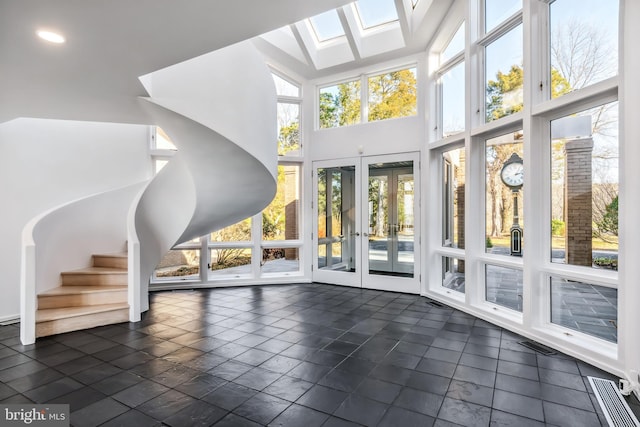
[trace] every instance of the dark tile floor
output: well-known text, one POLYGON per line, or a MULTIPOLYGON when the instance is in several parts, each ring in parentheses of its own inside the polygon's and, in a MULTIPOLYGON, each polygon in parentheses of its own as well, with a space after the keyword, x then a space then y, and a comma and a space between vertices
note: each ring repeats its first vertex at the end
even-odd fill
POLYGON ((3 402, 70 403, 73 426, 305 426, 488 426, 523 426, 548 425, 585 427, 607 425, 585 376, 614 377, 565 355, 544 356, 519 345, 519 336, 461 312, 432 305, 428 299, 417 296, 316 284, 199 290, 158 292, 151 295, 151 308, 140 323, 107 326, 40 339, 35 345, 21 346, 17 325, 0 327, 0 398, 3 402))

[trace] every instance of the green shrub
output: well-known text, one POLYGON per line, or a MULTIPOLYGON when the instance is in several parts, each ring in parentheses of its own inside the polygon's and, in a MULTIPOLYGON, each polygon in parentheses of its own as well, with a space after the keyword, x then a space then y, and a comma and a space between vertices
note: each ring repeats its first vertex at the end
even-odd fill
POLYGON ((552 219, 551 223, 551 227, 552 235, 555 236, 564 236, 565 234, 565 225, 564 221, 556 219, 552 219))
POLYGON ((601 268, 616 270, 618 269, 618 260, 614 258, 608 257, 595 257, 597 258, 593 258, 593 264, 601 268))
POLYGON ((488 236, 487 235, 485 244, 486 248, 492 248, 493 246, 493 244, 490 237, 488 236))

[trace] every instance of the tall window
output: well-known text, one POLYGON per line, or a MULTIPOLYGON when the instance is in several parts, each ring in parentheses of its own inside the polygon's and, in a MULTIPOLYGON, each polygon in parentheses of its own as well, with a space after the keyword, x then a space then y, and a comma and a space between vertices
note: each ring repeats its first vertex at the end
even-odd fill
POLYGON ((442 239, 429 258, 430 276, 429 289, 455 305, 481 312, 489 320, 513 325, 517 329, 531 327, 547 341, 577 353, 588 353, 604 365, 614 366, 620 358, 616 344, 632 335, 618 336, 618 331, 633 330, 634 324, 618 329, 627 316, 618 312, 619 198, 624 203, 624 192, 620 192, 621 170, 618 100, 618 76, 619 1, 575 0, 529 1, 518 0, 476 0, 469 3, 465 55, 453 53, 448 46, 434 46, 429 57, 441 59, 430 63, 431 87, 438 87, 441 131, 430 133, 430 178, 441 180, 441 216, 429 216, 430 228, 442 227, 442 239), (456 115, 446 100, 458 97, 472 104, 461 110, 474 120, 459 127, 447 119, 456 115), (456 192, 456 161, 464 152, 466 164, 465 192, 456 192), (466 59, 472 75, 466 77, 467 86, 460 90, 463 73, 455 73, 457 62, 466 59), (467 228, 467 234, 456 243, 456 229, 467 228), (524 76, 531 86, 525 99, 524 76), (466 200, 455 199, 456 194, 468 196, 466 200))
POLYGON ((549 5, 550 23, 549 30, 550 52, 550 97, 554 98, 614 76, 618 74, 618 5, 617 1, 605 2, 597 0, 555 0, 549 5))
POLYGON ((302 148, 300 126, 300 106, 302 101, 300 87, 272 72, 278 98, 277 113, 278 156, 300 156, 302 153, 302 148))
POLYGON ((439 80, 441 91, 441 120, 442 136, 447 137, 465 130, 465 66, 464 62, 459 62, 442 74, 439 80))
MULTIPOLYGON (((260 213, 218 230, 213 231, 207 235, 176 246, 165 255, 155 271, 154 279, 156 283, 170 282, 174 283, 185 280, 193 282, 228 282, 232 285, 234 278, 245 281, 258 280, 265 276, 276 277, 301 274, 300 251, 302 244, 300 237, 300 223, 302 152, 300 112, 302 97, 300 86, 282 75, 272 73, 277 95, 278 154, 280 158, 277 177, 277 192, 272 202, 260 213)), ((175 148, 167 135, 158 127, 153 139, 152 153, 170 158, 175 148)))
MULTIPOLYGON (((441 160, 442 168, 442 246, 447 248, 465 249, 465 173, 466 157, 464 147, 446 150, 442 154, 441 160)), ((461 293, 465 293, 465 260, 461 257, 454 257, 442 255, 442 286, 461 293)))
POLYGON ((521 130, 486 140, 485 148, 485 164, 486 188, 485 215, 486 222, 485 247, 487 253, 503 255, 522 255, 522 248, 524 224, 523 169, 523 134, 521 130), (520 229, 521 236, 512 236, 512 231, 515 227, 520 229), (519 238, 519 242, 512 242, 513 238, 519 238))
POLYGON ((442 155, 443 175, 443 203, 442 245, 446 247, 463 248, 465 247, 465 165, 466 161, 464 148, 456 148, 444 152, 442 155))
POLYGON ((439 57, 440 61, 440 68, 437 73, 438 77, 437 86, 439 90, 437 99, 439 110, 437 132, 439 137, 448 137, 465 130, 465 63, 464 58, 465 36, 465 23, 463 22, 449 42, 441 52, 439 57))
POLYGON ((617 270, 618 266, 618 199, 619 177, 618 122, 618 102, 602 105, 551 121, 551 231, 552 237, 551 262, 617 270))
POLYGON ((278 182, 276 195, 271 203, 262 213, 262 258, 261 265, 263 273, 296 272, 300 269, 299 260, 300 216, 301 206, 300 191, 301 165, 292 163, 286 164, 278 165, 278 182))

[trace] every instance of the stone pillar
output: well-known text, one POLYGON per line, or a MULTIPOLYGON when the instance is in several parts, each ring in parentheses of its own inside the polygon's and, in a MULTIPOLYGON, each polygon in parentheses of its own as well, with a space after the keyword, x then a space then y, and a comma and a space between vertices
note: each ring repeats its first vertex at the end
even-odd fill
POLYGON ((564 191, 565 205, 565 262, 572 265, 591 266, 592 262, 592 161, 593 141, 592 137, 579 139, 569 140, 565 143, 565 187, 564 191))
MULTIPOLYGON (((299 167, 295 166, 284 166, 284 195, 285 217, 285 240, 294 240, 299 238, 298 229, 299 195, 299 184, 300 180, 299 173, 299 167)), ((290 260, 298 260, 298 249, 294 248, 288 248, 284 250, 285 254, 285 259, 290 260)))

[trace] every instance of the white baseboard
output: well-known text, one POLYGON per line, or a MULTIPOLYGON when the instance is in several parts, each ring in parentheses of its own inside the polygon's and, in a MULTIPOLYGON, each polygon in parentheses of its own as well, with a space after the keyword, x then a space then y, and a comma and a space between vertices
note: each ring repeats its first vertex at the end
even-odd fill
POLYGON ((0 317, 0 326, 4 326, 13 324, 21 322, 20 321, 20 315, 18 314, 14 314, 16 315, 4 316, 0 317))

